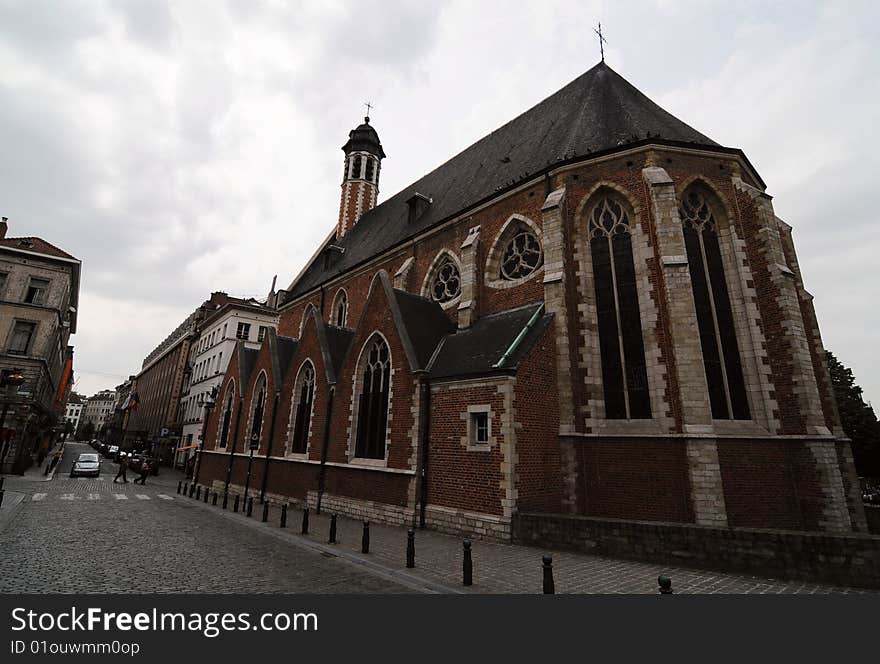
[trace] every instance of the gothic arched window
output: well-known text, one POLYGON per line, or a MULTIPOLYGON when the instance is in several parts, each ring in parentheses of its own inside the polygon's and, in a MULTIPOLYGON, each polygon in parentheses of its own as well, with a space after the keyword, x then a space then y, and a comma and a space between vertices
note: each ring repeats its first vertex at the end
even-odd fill
POLYGON ((251 449, 258 449, 262 431, 266 392, 266 379, 265 375, 261 375, 254 392, 252 411, 252 423, 247 444, 251 449))
POLYGON ((348 304, 346 291, 340 290, 337 295, 332 312, 332 324, 333 324, 339 327, 344 327, 347 319, 348 304))
POLYGON ((632 246, 631 223, 627 210, 615 199, 607 195, 601 197, 592 209, 589 224, 589 233, 595 291, 606 419, 638 419, 651 417, 646 365, 632 246))
POLYGON ((295 400, 294 425, 290 452, 295 453, 305 453, 308 448, 308 440, 312 411, 315 382, 315 371, 311 362, 307 361, 301 369, 296 381, 293 395, 295 400))
POLYGON ((227 444, 234 399, 234 394, 235 390, 234 386, 234 382, 232 382, 228 391, 228 395, 224 407, 220 428, 220 433, 218 441, 218 448, 226 448, 227 444))
POLYGON ((690 188, 683 197, 680 210, 699 331, 713 419, 751 419, 729 296, 718 237, 717 224, 712 210, 705 197, 698 188, 690 188))
POLYGON ((445 303, 454 299, 460 295, 461 289, 461 279, 459 269, 456 263, 448 255, 440 264, 435 271, 431 284, 431 297, 436 301, 440 303, 445 303))
POLYGON ((382 338, 377 335, 368 344, 364 351, 361 362, 363 368, 361 389, 358 406, 358 420, 355 450, 355 457, 378 459, 384 459, 390 388, 390 378, 391 360, 388 345, 382 338))
POLYGON ((506 246, 502 255, 500 271, 502 279, 511 281, 526 277, 540 267, 543 257, 540 243, 538 239, 530 229, 522 228, 515 233, 506 246))

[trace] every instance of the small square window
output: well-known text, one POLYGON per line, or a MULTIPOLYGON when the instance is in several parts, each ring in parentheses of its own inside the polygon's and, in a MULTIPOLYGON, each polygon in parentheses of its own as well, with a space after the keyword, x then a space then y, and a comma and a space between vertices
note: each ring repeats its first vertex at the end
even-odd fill
POLYGON ((40 305, 44 304, 50 281, 32 277, 25 297, 25 303, 40 305))
POLYGON ((248 323, 239 322, 237 327, 236 338, 243 340, 248 340, 250 332, 251 325, 248 323))
POLYGON ((489 445, 489 413, 485 411, 480 412, 470 412, 470 427, 471 443, 474 445, 489 445))

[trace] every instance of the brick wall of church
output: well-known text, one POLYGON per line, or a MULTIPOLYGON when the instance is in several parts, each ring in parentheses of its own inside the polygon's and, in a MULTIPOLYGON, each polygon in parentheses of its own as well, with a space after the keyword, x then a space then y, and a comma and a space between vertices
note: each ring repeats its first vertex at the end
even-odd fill
POLYGON ((559 406, 557 400, 547 398, 547 394, 553 394, 557 385, 555 333, 557 328, 552 323, 536 342, 528 356, 523 360, 518 368, 514 394, 514 418, 516 423, 516 472, 517 510, 559 512, 562 505, 562 474, 559 439, 559 406))
POLYGON ((575 460, 576 512, 581 515, 613 518, 690 523, 694 520, 689 488, 688 469, 684 442, 676 439, 633 438, 567 439, 562 445, 570 448, 575 460))

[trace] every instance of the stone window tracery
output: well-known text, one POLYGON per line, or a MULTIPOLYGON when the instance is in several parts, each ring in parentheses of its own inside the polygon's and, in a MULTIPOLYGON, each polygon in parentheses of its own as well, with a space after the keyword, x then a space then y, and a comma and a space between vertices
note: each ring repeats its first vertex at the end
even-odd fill
POLYGON ((355 449, 355 457, 371 459, 384 459, 390 390, 391 359, 388 344, 377 334, 370 343, 361 361, 363 365, 362 383, 358 405, 358 422, 355 449))
POLYGON ((590 247, 593 270, 606 419, 643 419, 651 417, 651 411, 644 346, 632 245, 631 223, 627 209, 612 196, 605 195, 599 198, 590 213, 589 228, 590 247))
POLYGON ((459 296, 461 292, 461 279, 459 269, 455 262, 451 258, 447 256, 435 271, 431 287, 431 296, 436 302, 443 303, 449 302, 459 296))
POLYGON ((692 187, 683 195, 679 211, 682 223, 691 281, 712 414, 714 419, 750 419, 750 413, 731 306, 720 247, 716 220, 708 201, 698 187, 692 187))
POLYGON ((540 242, 533 232, 528 229, 520 229, 509 241, 502 256, 500 271, 502 279, 512 281, 527 277, 541 266, 543 257, 540 242))
POLYGON ((308 448, 308 439, 310 427, 315 384, 315 371, 311 362, 307 361, 303 367, 297 381, 293 396, 295 400, 294 419, 294 425, 290 451, 294 453, 306 453, 308 448))

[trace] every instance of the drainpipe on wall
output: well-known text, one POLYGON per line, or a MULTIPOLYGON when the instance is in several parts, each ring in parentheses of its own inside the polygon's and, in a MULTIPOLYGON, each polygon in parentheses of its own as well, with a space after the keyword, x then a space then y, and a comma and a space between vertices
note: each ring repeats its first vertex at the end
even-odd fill
POLYGON ((323 439, 317 491, 316 513, 320 513, 323 494, 325 490, 326 463, 327 461, 332 413, 335 387, 329 387, 327 414, 325 420, 325 426, 323 439))
POLYGON ((224 490, 224 494, 228 494, 234 458, 234 453, 237 445, 241 411, 243 402, 243 396, 240 397, 236 412, 235 427, 233 434, 233 438, 231 446, 224 490))
POLYGON ((424 529, 426 524, 426 508, 428 493, 429 444, 430 440, 430 380, 424 375, 420 381, 420 388, 422 392, 420 403, 421 454, 419 456, 421 466, 418 470, 417 477, 419 484, 417 495, 419 502, 419 527, 424 529))
POLYGON ((276 424, 276 418, 280 396, 280 391, 276 390, 273 402, 273 411, 270 426, 269 439, 267 445, 267 450, 265 458, 263 478, 260 495, 260 504, 265 503, 265 497, 270 459, 276 424))

